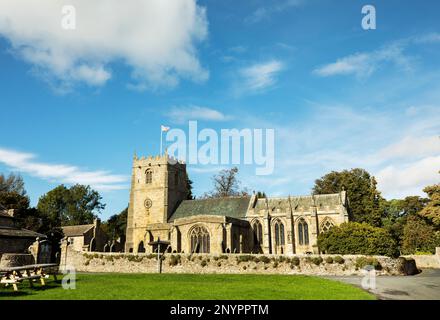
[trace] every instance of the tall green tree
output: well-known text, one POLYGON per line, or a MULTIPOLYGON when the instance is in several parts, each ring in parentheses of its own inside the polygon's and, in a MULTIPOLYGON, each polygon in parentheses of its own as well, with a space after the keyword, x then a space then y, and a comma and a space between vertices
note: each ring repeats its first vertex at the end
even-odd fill
POLYGON ((434 225, 438 228, 440 228, 440 184, 436 184, 436 185, 429 186, 424 189, 424 192, 428 194, 429 200, 429 201, 425 207, 420 211, 420 215, 431 220, 434 225))
POLYGON ((418 196, 409 196, 404 199, 395 199, 387 201, 385 199, 382 203, 382 209, 383 213, 382 224, 383 226, 392 236, 399 244, 400 251, 403 240, 404 232, 404 228, 407 223, 408 218, 412 216, 416 215, 426 206, 430 199, 423 198, 418 196))
POLYGON ((369 174, 366 170, 358 168, 349 170, 344 170, 340 172, 333 171, 316 180, 313 189, 313 194, 322 194, 337 193, 345 189, 347 193, 349 201, 349 217, 351 221, 358 222, 366 222, 373 226, 381 226, 381 203, 384 199, 382 198, 380 193, 377 189, 377 183, 374 177, 369 174))
POLYGON ((205 193, 204 198, 221 198, 237 196, 241 196, 248 195, 248 192, 244 189, 240 189, 240 182, 237 177, 239 171, 237 167, 232 167, 234 168, 221 170, 220 172, 212 177, 212 179, 214 186, 213 190, 207 193, 205 193))
POLYGON ((104 230, 111 240, 115 240, 119 238, 124 239, 125 239, 126 231, 127 218, 128 212, 128 207, 127 207, 118 214, 113 215, 105 222, 102 225, 103 230, 104 230))
POLYGON ((433 226, 428 223, 424 218, 417 215, 411 215, 408 219, 404 229, 402 244, 402 252, 405 254, 413 254, 419 252, 425 252, 434 253, 437 246, 440 246, 440 232, 436 232, 433 226))
POLYGON ((8 177, 0 173, 0 206, 6 209, 10 209, 25 210, 29 208, 30 200, 26 193, 24 186, 24 182, 21 176, 16 174, 11 173, 8 177))
POLYGON ((99 213, 105 208, 105 204, 101 203, 102 198, 97 191, 94 190, 87 186, 77 184, 69 188, 63 185, 58 186, 41 197, 40 197, 37 208, 47 219, 54 227, 71 225, 86 224, 92 223, 99 213))

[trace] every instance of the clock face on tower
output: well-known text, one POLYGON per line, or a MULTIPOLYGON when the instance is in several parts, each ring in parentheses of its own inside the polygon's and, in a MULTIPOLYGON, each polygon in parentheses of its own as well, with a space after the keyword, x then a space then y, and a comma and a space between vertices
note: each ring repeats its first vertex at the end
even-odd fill
POLYGON ((144 206, 148 209, 150 209, 152 205, 152 200, 148 198, 146 198, 146 200, 144 202, 144 206))

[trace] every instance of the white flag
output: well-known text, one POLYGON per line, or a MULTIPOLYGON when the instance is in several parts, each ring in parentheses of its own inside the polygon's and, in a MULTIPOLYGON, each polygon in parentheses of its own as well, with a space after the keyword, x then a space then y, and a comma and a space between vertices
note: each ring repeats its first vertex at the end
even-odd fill
POLYGON ((161 125, 161 130, 162 132, 166 132, 170 130, 170 127, 165 126, 161 125))

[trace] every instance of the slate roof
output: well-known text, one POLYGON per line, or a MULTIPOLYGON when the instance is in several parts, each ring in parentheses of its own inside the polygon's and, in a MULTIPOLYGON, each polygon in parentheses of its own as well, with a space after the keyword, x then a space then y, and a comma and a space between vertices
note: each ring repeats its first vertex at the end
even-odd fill
POLYGON ((291 196, 289 205, 289 197, 279 198, 258 199, 254 209, 259 210, 266 209, 266 200, 270 210, 279 209, 282 211, 286 211, 290 210, 290 205, 294 211, 295 210, 301 207, 308 208, 312 206, 323 207, 328 206, 333 207, 342 204, 341 200, 341 196, 338 192, 337 194, 333 194, 301 196, 291 196))
POLYGON ((173 222, 174 220, 188 217, 203 215, 225 216, 239 219, 245 217, 246 215, 250 200, 250 197, 231 197, 229 198, 206 199, 198 200, 186 200, 181 203, 169 219, 169 222, 173 222))
POLYGON ((0 227, 0 236, 5 237, 9 237, 30 238, 35 238, 39 237, 42 238, 46 238, 46 235, 42 234, 29 230, 26 229, 10 228, 5 227, 3 228, 0 227))
POLYGON ((62 230, 64 234, 64 236, 68 237, 77 236, 81 236, 88 231, 94 227, 94 224, 86 224, 88 225, 84 225, 66 226, 62 227, 62 230))

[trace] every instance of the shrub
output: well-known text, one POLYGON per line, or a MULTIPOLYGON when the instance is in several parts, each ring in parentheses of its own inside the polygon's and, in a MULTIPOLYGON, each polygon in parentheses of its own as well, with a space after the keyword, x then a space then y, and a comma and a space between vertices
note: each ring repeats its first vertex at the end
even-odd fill
POLYGON ((243 270, 246 270, 247 268, 247 266, 243 266, 243 270))
POLYGON ((326 257, 325 262, 328 264, 333 264, 334 261, 332 257, 326 257))
POLYGON ((293 257, 291 260, 291 265, 295 266, 299 266, 300 264, 300 259, 297 257, 293 257))
POLYGON ((278 261, 275 261, 273 264, 273 268, 277 268, 279 264, 278 261))
POLYGON ((171 266, 175 266, 181 263, 181 259, 180 255, 174 256, 176 255, 171 255, 170 258, 169 265, 171 266))
POLYGON ((318 266, 323 262, 323 258, 319 256, 320 257, 313 257, 312 260, 313 263, 318 266))
POLYGON ((327 232, 320 234, 318 238, 318 245, 323 252, 330 254, 350 254, 373 255, 383 255, 393 257, 399 256, 398 245, 396 241, 387 230, 380 228, 374 227, 366 223, 347 222, 332 228, 327 232))
POLYGON ((440 233, 436 232, 433 226, 429 225, 425 220, 417 216, 409 216, 403 231, 402 250, 403 254, 413 254, 417 252, 424 252, 430 254, 435 254, 435 248, 440 245, 440 233))
POLYGON ((221 255, 220 254, 219 259, 225 260, 228 260, 230 258, 226 255, 221 255))
POLYGON ((88 266, 90 264, 90 260, 86 260, 84 263, 85 266, 88 266))
POLYGON ((253 261, 253 256, 249 255, 241 255, 236 258, 238 264, 242 262, 246 262, 253 261))
POLYGON ((200 264, 202 267, 208 266, 206 265, 208 264, 206 260, 202 260, 200 264))
POLYGON ((335 256, 337 257, 333 257, 335 258, 333 259, 335 263, 342 264, 346 263, 345 262, 344 258, 340 256, 335 256))
POLYGON ((127 256, 127 260, 131 262, 141 262, 143 260, 143 256, 132 255, 128 255, 130 256, 127 256))
POLYGON ((376 270, 381 270, 382 268, 381 264, 380 263, 376 258, 372 257, 360 257, 356 259, 356 268, 361 269, 365 268, 367 266, 374 266, 372 267, 376 270))
POLYGON ((217 263, 218 268, 219 267, 223 266, 222 265, 220 261, 218 262, 217 263))
POLYGON ((286 257, 282 256, 281 255, 278 259, 279 263, 282 263, 288 260, 286 257))
POLYGON ((265 256, 262 256, 258 259, 265 264, 270 263, 271 259, 265 256))

